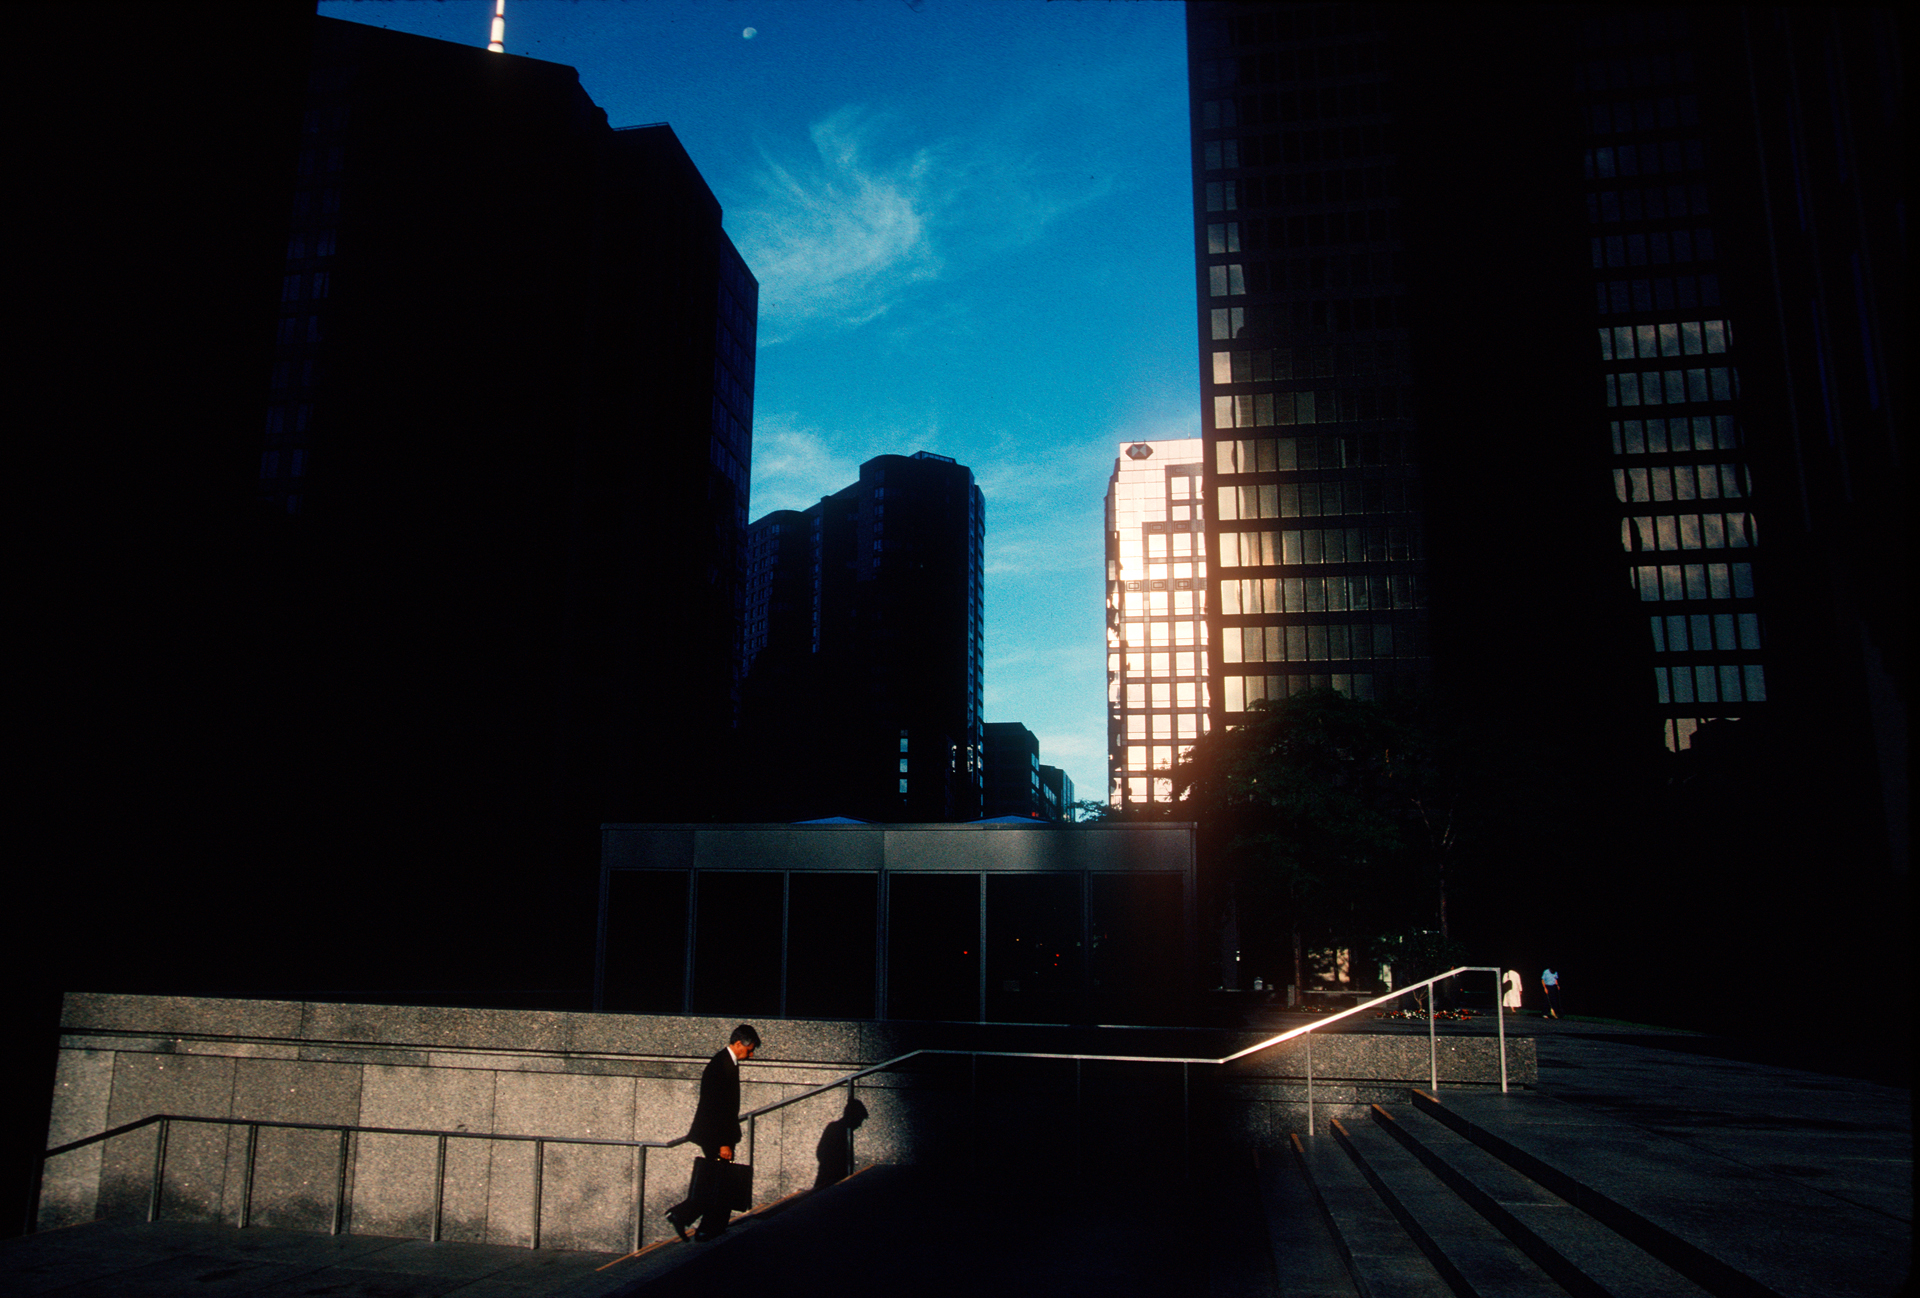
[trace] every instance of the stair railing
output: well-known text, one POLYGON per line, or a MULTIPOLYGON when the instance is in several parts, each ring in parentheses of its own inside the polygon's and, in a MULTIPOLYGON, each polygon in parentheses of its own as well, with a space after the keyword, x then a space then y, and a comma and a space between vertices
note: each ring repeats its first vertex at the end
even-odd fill
MULTIPOLYGON (((52 1158, 157 1124, 147 1221, 159 1220, 168 1140, 172 1123, 247 1126, 239 1226, 249 1225, 258 1133, 263 1128, 336 1132, 339 1136, 330 1234, 347 1232, 347 1178, 353 1136, 364 1134, 433 1137, 437 1140, 434 1203, 429 1240, 441 1240, 447 1152, 449 1140, 476 1139, 534 1144, 531 1248, 540 1247, 544 1153, 548 1144, 617 1146, 637 1150, 631 1246, 638 1250, 643 1232, 648 1150, 672 1148, 688 1143, 689 1137, 648 1141, 609 1138, 567 1137, 276 1121, 155 1114, 45 1151, 33 1162, 24 1233, 36 1231, 46 1161, 52 1158)), ((893 1069, 921 1056, 969 1056, 971 1096, 977 1106, 977 1064, 981 1058, 1052 1059, 1076 1063, 1076 1098, 1079 1094, 1080 1066, 1086 1062, 1178 1064, 1182 1067, 1182 1160, 1191 1172, 1191 1071, 1194 1065, 1223 1066, 1303 1036, 1306 1040, 1305 1070, 1309 1134, 1316 1133, 1312 1034, 1333 1024, 1461 974, 1484 972, 1495 975, 1495 1016, 1498 1023, 1501 1091, 1509 1089, 1499 967, 1461 966, 1368 1000, 1218 1058, 922 1048, 858 1070, 739 1115, 746 1128, 747 1162, 752 1157, 757 1118, 845 1085, 851 1102, 860 1079, 893 1069)), ((1430 1086, 1438 1091, 1436 1016, 1428 1003, 1430 1086)), ((853 1167, 853 1130, 850 1123, 846 1131, 848 1169, 853 1167)))

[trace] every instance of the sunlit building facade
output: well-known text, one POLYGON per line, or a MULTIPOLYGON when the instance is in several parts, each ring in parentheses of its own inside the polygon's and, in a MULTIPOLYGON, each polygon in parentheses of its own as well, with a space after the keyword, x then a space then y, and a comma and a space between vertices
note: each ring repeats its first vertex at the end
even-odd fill
POLYGON ((1106 497, 1106 609, 1108 646, 1109 804, 1116 808, 1145 808, 1174 801, 1172 767, 1209 728, 1208 599, 1202 441, 1196 439, 1131 442, 1120 447, 1106 497))

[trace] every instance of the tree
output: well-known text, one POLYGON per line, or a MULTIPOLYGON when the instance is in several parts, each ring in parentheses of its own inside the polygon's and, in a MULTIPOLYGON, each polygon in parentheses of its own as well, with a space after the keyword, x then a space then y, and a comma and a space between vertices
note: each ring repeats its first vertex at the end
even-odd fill
POLYGON ((1175 785, 1201 822, 1220 877, 1251 919, 1288 933, 1296 985, 1303 985, 1306 941, 1376 950, 1382 940, 1435 930, 1443 942, 1449 937, 1448 889, 1477 813, 1487 765, 1470 729, 1418 703, 1389 704, 1357 700, 1325 688, 1307 690, 1276 704, 1256 704, 1240 725, 1202 739, 1176 769, 1175 785))

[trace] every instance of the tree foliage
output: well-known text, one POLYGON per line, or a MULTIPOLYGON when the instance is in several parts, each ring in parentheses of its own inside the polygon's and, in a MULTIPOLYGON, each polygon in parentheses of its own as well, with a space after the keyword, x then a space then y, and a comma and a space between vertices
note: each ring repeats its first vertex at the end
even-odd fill
POLYGON ((1209 848, 1248 920, 1290 934, 1297 966, 1300 944, 1349 946, 1372 954, 1381 939, 1447 927, 1445 892, 1464 838, 1482 764, 1462 728, 1443 723, 1412 703, 1393 705, 1351 699, 1331 689, 1313 689, 1249 711, 1245 723, 1202 739, 1175 771, 1175 785, 1207 832, 1209 848))

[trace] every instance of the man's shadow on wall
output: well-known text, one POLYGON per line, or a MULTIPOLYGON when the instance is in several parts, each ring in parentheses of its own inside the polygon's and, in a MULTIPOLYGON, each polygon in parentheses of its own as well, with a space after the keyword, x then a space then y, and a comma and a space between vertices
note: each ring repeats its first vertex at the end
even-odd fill
POLYGON ((827 1124, 817 1146, 816 1153, 818 1168, 813 1190, 821 1190, 849 1176, 853 1171, 853 1134, 868 1116, 867 1107, 858 1098, 849 1098, 841 1117, 827 1124))

